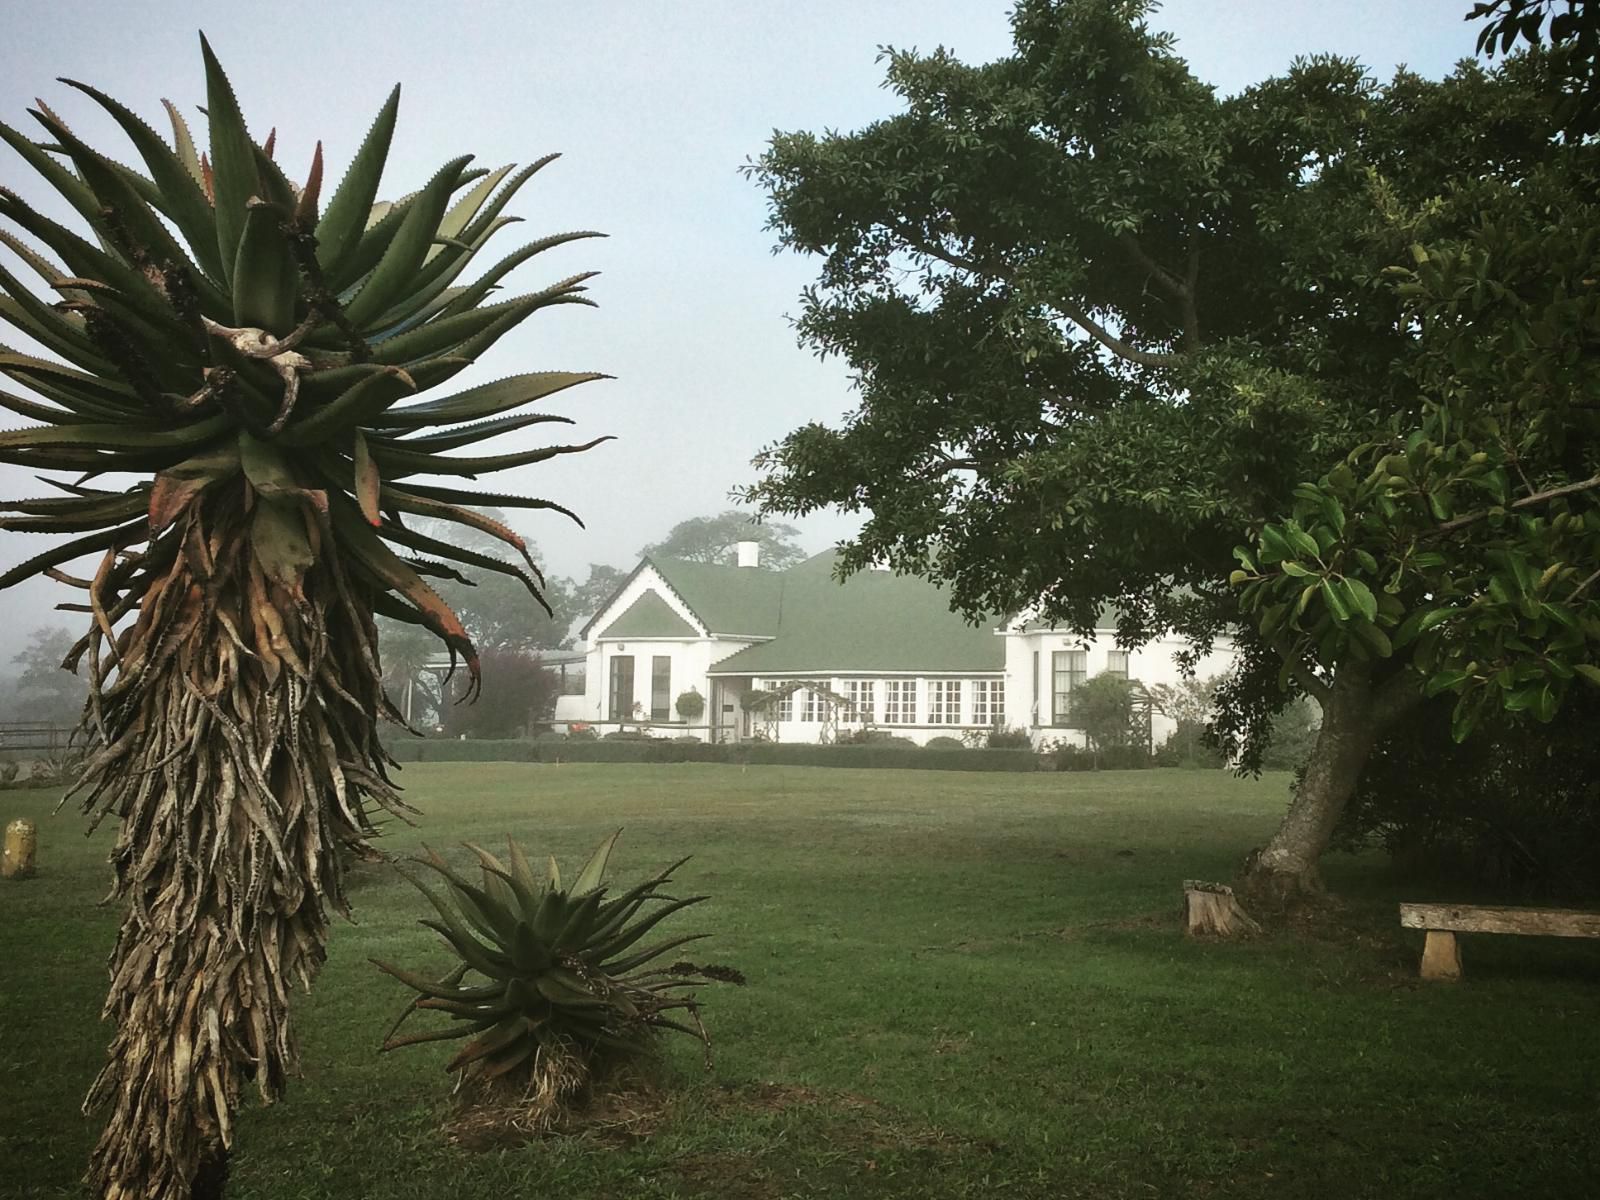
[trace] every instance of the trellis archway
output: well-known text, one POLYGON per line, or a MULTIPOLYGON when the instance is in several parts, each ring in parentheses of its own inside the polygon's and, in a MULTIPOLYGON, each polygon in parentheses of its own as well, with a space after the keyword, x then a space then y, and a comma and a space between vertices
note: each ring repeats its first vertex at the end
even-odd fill
POLYGON ((761 721, 761 735, 764 740, 778 741, 778 713, 782 702, 803 690, 810 692, 820 703, 819 743, 829 744, 837 740, 840 709, 845 709, 854 720, 855 706, 853 701, 831 689, 826 683, 816 680, 792 680, 768 690, 752 690, 743 701, 745 710, 761 721))

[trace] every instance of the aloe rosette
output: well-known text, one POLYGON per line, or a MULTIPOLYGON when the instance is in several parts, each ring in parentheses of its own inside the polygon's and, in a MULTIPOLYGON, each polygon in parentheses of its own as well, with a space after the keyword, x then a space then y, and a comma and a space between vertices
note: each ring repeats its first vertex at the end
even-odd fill
POLYGON ((82 588, 87 629, 67 662, 87 664, 91 687, 85 722, 96 747, 78 784, 88 814, 121 820, 113 858, 117 893, 129 906, 110 965, 114 1044, 87 1103, 110 1111, 89 1175, 98 1195, 144 1199, 213 1194, 225 1169, 233 1111, 247 1083, 274 1100, 295 1060, 288 1029, 288 986, 312 977, 324 956, 328 907, 345 908, 340 845, 365 845, 371 805, 403 810, 375 732, 380 715, 394 715, 382 693, 374 613, 428 628, 478 677, 471 638, 427 580, 486 570, 518 578, 542 603, 540 575, 519 535, 469 505, 568 511, 548 499, 463 490, 458 481, 588 448, 596 442, 484 453, 479 442, 561 418, 529 406, 599 374, 541 370, 452 391, 447 385, 525 318, 556 305, 585 304, 585 273, 507 300, 497 292, 514 267, 591 231, 539 238, 464 281, 520 188, 551 159, 486 172, 455 158, 400 201, 375 201, 399 105, 396 88, 325 206, 320 142, 300 185, 248 131, 225 73, 203 40, 209 146, 203 154, 170 102, 170 143, 113 98, 74 82, 127 133, 143 169, 129 167, 90 147, 42 101, 32 114, 46 135, 36 142, 1 124, 0 135, 89 229, 85 237, 0 188, 0 314, 37 353, 0 344, 1 404, 30 424, 0 433, 0 461, 67 477, 47 479, 52 495, 0 504, 0 529, 63 536, 0 578, 0 589, 39 574, 82 588), (411 527, 419 516, 484 530, 506 546, 504 557, 474 551, 411 527), (94 565, 74 576, 67 566, 89 555, 94 565))
POLYGON ((614 896, 603 878, 620 830, 602 842, 567 886, 553 857, 543 880, 536 875, 522 849, 510 838, 505 861, 469 843, 481 866, 481 882, 473 883, 432 850, 416 861, 444 877, 443 893, 413 878, 438 915, 421 923, 440 934, 458 964, 440 980, 374 960, 376 965, 417 992, 384 1043, 384 1050, 425 1042, 471 1039, 446 1065, 481 1084, 500 1085, 513 1096, 534 1098, 548 1115, 589 1080, 597 1065, 630 1059, 646 1049, 657 1030, 674 1030, 706 1039, 695 999, 683 991, 699 978, 738 978, 726 968, 699 968, 683 962, 657 965, 668 953, 707 935, 693 934, 645 940, 660 923, 706 896, 671 897, 662 892, 686 858, 614 896), (416 1012, 442 1012, 451 1018, 450 1025, 401 1035, 401 1024, 416 1012), (684 1013, 694 1024, 677 1021, 673 1013, 684 1013))

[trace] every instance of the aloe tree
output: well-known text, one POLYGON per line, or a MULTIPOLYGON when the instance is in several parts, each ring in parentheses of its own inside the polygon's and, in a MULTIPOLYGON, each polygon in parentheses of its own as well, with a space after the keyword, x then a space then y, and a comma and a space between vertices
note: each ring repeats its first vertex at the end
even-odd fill
POLYGON ((382 691, 374 613, 430 630, 477 681, 478 661, 466 629, 426 582, 467 568, 511 575, 542 600, 540 575, 516 533, 465 505, 566 510, 544 499, 463 491, 448 480, 529 464, 594 445, 557 445, 464 457, 447 453, 556 418, 526 406, 598 375, 563 371, 522 374, 427 399, 528 316, 558 304, 585 303, 583 274, 515 299, 487 301, 506 275, 527 258, 591 232, 562 233, 527 244, 463 285, 463 272, 501 227, 507 202, 550 158, 521 169, 476 170, 457 157, 402 200, 374 203, 397 114, 397 87, 324 207, 321 143, 298 186, 247 128, 227 78, 203 38, 209 149, 201 154, 172 104, 170 145, 126 107, 85 84, 69 83, 105 109, 133 142, 143 173, 93 150, 41 101, 42 142, 0 125, 0 135, 89 226, 85 238, 0 188, 0 238, 34 280, 0 266, 0 315, 50 357, 0 347, 0 368, 23 392, 0 391, 0 403, 32 423, 0 434, 0 461, 74 477, 50 481, 51 496, 7 503, 0 528, 69 536, 0 577, 0 588, 40 573, 82 589, 86 629, 67 660, 86 663, 92 689, 83 720, 97 747, 77 786, 92 822, 116 816, 115 892, 128 906, 112 958, 106 1013, 117 1032, 85 1106, 110 1110, 88 1177, 97 1195, 140 1200, 220 1193, 235 1108, 249 1084, 271 1102, 296 1064, 289 1024, 289 987, 309 983, 324 958, 329 908, 345 910, 340 846, 363 847, 378 809, 403 810, 376 733, 379 717, 395 715, 382 691), (509 549, 504 559, 410 528, 413 517, 439 518, 490 533, 509 549), (77 578, 62 568, 90 555, 77 578))

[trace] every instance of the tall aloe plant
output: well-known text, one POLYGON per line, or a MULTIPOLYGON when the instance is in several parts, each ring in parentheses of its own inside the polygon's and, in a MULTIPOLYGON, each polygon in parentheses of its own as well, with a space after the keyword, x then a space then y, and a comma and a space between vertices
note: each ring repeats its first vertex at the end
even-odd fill
POLYGON ((429 629, 477 680, 477 658, 462 623, 426 582, 471 568, 514 576, 541 602, 541 577, 515 532, 465 505, 566 510, 546 499, 472 492, 420 477, 471 477, 589 448, 594 442, 459 457, 448 452, 557 418, 527 406, 597 374, 538 371, 432 397, 522 320, 556 304, 585 303, 583 274, 513 299, 490 299, 506 275, 531 256, 592 232, 563 233, 530 243, 463 284, 464 271, 503 225, 506 203, 550 158, 519 170, 469 170, 467 156, 445 164, 417 191, 393 203, 374 203, 397 115, 397 87, 325 207, 321 143, 298 187, 246 127, 227 77, 203 38, 209 151, 201 154, 170 102, 171 145, 122 104, 83 84, 69 83, 104 108, 133 142, 142 173, 93 150, 41 101, 41 142, 1 125, 0 136, 55 189, 91 232, 82 237, 0 188, 0 239, 34 280, 0 265, 0 315, 49 357, 0 345, 0 369, 22 392, 0 389, 0 404, 33 423, 0 434, 0 461, 75 477, 47 480, 54 494, 0 505, 4 530, 67 536, 0 578, 0 589, 39 574, 82 588, 86 630, 67 662, 87 661, 92 690, 84 719, 97 747, 77 786, 93 822, 116 816, 115 892, 128 906, 112 958, 106 1012, 117 1032, 85 1107, 110 1110, 88 1177, 98 1196, 165 1200, 220 1193, 236 1105, 249 1084, 271 1102, 296 1062, 288 1024, 290 985, 309 982, 324 957, 329 907, 345 910, 340 846, 364 847, 376 807, 403 810, 375 732, 380 717, 394 714, 382 692, 374 613, 429 629), (422 515, 485 530, 509 548, 506 559, 471 551, 407 526, 422 515), (93 555, 80 577, 62 568, 93 555))

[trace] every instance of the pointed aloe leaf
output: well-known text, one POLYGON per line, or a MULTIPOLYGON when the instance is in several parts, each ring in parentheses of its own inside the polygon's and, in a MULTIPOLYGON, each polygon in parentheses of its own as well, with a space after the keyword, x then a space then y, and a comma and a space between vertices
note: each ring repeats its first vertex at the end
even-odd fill
POLYGON ((451 161, 439 170, 411 203, 395 235, 371 274, 352 300, 344 306, 346 316, 358 329, 401 300, 407 288, 415 285, 418 272, 437 233, 449 199, 470 157, 464 156, 451 161))
POLYGON ((468 1002, 489 1001, 503 995, 504 989, 502 984, 497 983, 475 988, 463 988, 458 985, 450 986, 418 973, 398 968, 374 958, 368 960, 379 969, 427 997, 445 1000, 456 1000, 468 1002))
POLYGON ((538 582, 519 567, 458 545, 429 537, 414 530, 387 525, 382 531, 383 537, 400 545, 444 559, 506 575, 522 583, 536 602, 550 615, 551 611, 538 582))
MULTIPOLYGON (((51 506, 44 511, 17 517, 0 517, 0 529, 24 533, 86 533, 122 523, 146 510, 147 489, 139 489, 127 494, 101 498, 74 497, 46 503, 51 506)), ((23 502, 4 505, 0 507, 26 513, 30 507, 37 509, 38 505, 23 502)))
POLYGON ((552 153, 544 156, 518 171, 463 232, 463 239, 473 243, 491 225, 496 221, 507 204, 528 181, 543 168, 562 156, 558 153, 552 153))
POLYGON ((100 202, 85 182, 53 158, 39 145, 8 125, 0 122, 0 140, 4 140, 40 174, 87 221, 94 225, 102 219, 100 202))
POLYGON ((366 440, 359 428, 354 435, 354 491, 363 515, 371 526, 379 526, 382 522, 379 501, 381 482, 379 471, 368 453, 366 440))
POLYGON ((147 522, 143 518, 128 524, 58 544, 0 574, 0 591, 90 553, 102 552, 114 546, 125 545, 145 535, 148 529, 147 522))
POLYGON ((398 494, 436 499, 455 504, 471 504, 492 507, 513 507, 556 511, 569 518, 582 527, 584 523, 573 511, 551 501, 508 493, 478 492, 465 489, 431 486, 412 482, 406 484, 403 489, 397 486, 390 489, 398 494))
POLYGON ((526 373, 489 382, 453 395, 389 410, 380 423, 387 429, 413 429, 480 420, 526 405, 580 384, 612 377, 598 372, 543 371, 526 373))
POLYGON ((299 268, 283 230, 283 216, 275 206, 255 200, 249 203, 231 275, 233 316, 235 326, 260 328, 281 338, 295 326, 295 306, 299 291, 299 268))
POLYGON ((395 124, 401 88, 396 85, 385 102, 316 227, 317 256, 325 272, 335 273, 354 251, 365 228, 380 182, 395 124))
POLYGON ((475 445, 501 435, 538 424, 555 423, 571 425, 577 424, 572 418, 553 414, 523 413, 475 423, 420 437, 411 437, 401 441, 383 437, 379 439, 383 444, 414 452, 438 453, 475 445))
POLYGON ((279 439, 287 445, 306 446, 332 440, 349 430, 369 424, 395 403, 416 390, 416 380, 404 370, 390 366, 363 364, 354 371, 355 381, 342 394, 308 416, 289 425, 279 439))
POLYGON ((581 870, 572 887, 573 895, 582 895, 592 891, 599 887, 609 860, 610 855, 622 831, 620 827, 596 848, 581 870))
POLYGON ((255 144, 251 139, 231 85, 206 38, 201 34, 201 46, 206 75, 211 169, 218 256, 229 284, 245 227, 248 201, 260 191, 255 144))
POLYGON ((447 316, 471 309, 491 293, 503 278, 519 265, 543 251, 575 240, 608 236, 596 231, 575 231, 548 236, 523 246, 498 262, 452 300, 442 311, 447 316))
POLYGON ((403 451, 396 448, 396 443, 372 446, 372 453, 383 468, 387 478, 402 479, 414 474, 436 474, 475 478, 479 475, 538 463, 562 455, 584 452, 600 444, 615 439, 613 435, 605 435, 580 444, 557 445, 503 454, 468 458, 457 458, 403 451))
MULTIPOLYGON (((540 886, 525 854, 515 840, 508 836, 507 841, 510 879, 518 891, 519 899, 525 897, 530 901, 535 901, 539 898, 540 886)), ((524 909, 526 917, 532 921, 537 910, 537 903, 524 909)))
POLYGON ((539 1048, 539 1042, 531 1036, 523 1041, 517 1042, 505 1051, 484 1060, 481 1070, 482 1077, 487 1080, 497 1079, 516 1069, 528 1060, 539 1048))
POLYGON ((529 553, 525 539, 503 523, 473 510, 430 500, 409 497, 386 488, 383 495, 384 502, 399 511, 428 516, 477 529, 518 550, 531 569, 538 570, 529 553))
POLYGON ((681 909, 708 899, 706 896, 693 896, 668 902, 648 915, 639 919, 609 942, 594 948, 593 960, 601 964, 608 963, 638 941, 658 923, 681 909))
POLYGON ((615 977, 625 976, 664 954, 683 945, 709 937, 705 932, 679 936, 652 944, 644 949, 636 951, 624 959, 606 962, 604 966, 607 973, 615 977))
POLYGON ((387 1038, 381 1046, 380 1051, 385 1052, 406 1046, 448 1040, 459 1040, 492 1027, 499 1018, 494 1018, 478 1023, 454 1025, 435 1030, 387 1038))
POLYGON ((43 404, 31 399, 0 390, 0 408, 7 409, 29 419, 56 425, 92 423, 94 419, 65 409, 43 404))
MULTIPOLYGON (((443 216, 437 228, 436 239, 460 239, 467 228, 494 190, 512 169, 513 165, 509 164, 497 170, 482 172, 478 182, 455 202, 443 216)), ((430 261, 447 247, 440 241, 436 241, 427 253, 425 261, 430 261)))
POLYGON ((174 108, 168 105, 179 149, 175 151, 149 126, 122 104, 92 86, 71 79, 62 81, 90 96, 116 120, 138 150, 160 194, 163 209, 180 231, 203 270, 215 279, 224 275, 218 251, 214 212, 199 183, 198 161, 194 156, 192 141, 188 143, 186 159, 183 147, 189 132, 174 108))
POLYGON ((446 1070, 455 1071, 488 1056, 508 1049, 521 1038, 525 1038, 529 1031, 522 1017, 518 1014, 504 1018, 498 1024, 482 1034, 479 1038, 464 1048, 446 1065, 446 1070))
POLYGON ((0 298, 0 311, 11 322, 53 352, 69 359, 75 365, 92 374, 103 375, 114 373, 115 368, 99 352, 87 335, 81 318, 67 315, 44 303, 5 267, 0 264, 0 289, 7 294, 0 298))
MULTIPOLYGON (((171 101, 163 99, 162 103, 168 115, 173 132, 174 147, 176 156, 201 192, 202 197, 206 196, 203 171, 188 124, 171 101)), ((208 197, 207 206, 211 205, 208 197)))
POLYGON ((52 446, 77 446, 107 450, 127 449, 144 450, 186 447, 203 443, 223 433, 230 422, 225 415, 219 414, 206 420, 173 429, 140 428, 117 424, 77 424, 61 426, 44 426, 0 432, 0 449, 30 448, 52 446))

